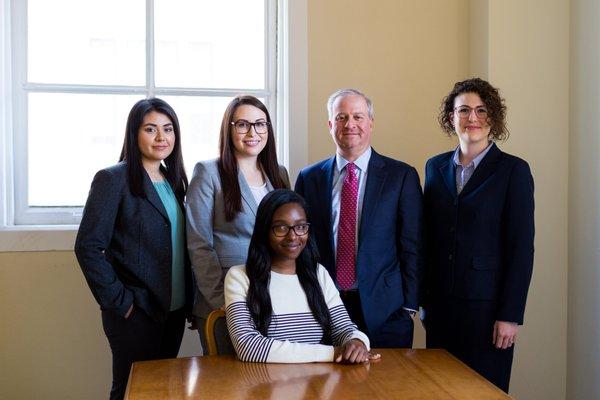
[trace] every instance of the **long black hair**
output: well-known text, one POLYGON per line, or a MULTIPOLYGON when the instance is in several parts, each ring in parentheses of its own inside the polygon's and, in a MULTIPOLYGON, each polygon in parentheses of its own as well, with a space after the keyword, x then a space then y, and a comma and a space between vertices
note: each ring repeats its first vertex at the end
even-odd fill
POLYGON ((258 161, 267 177, 275 189, 284 188, 289 188, 279 172, 279 165, 277 159, 275 140, 275 136, 270 115, 267 108, 260 100, 253 96, 249 95, 239 95, 232 100, 227 107, 223 116, 220 132, 219 145, 219 149, 220 155, 218 161, 218 169, 223 191, 225 215, 226 221, 231 222, 242 209, 241 191, 238 179, 238 165, 235 155, 233 142, 231 137, 234 133, 232 124, 235 112, 241 105, 250 105, 255 107, 265 113, 268 124, 268 134, 266 146, 258 155, 258 161))
MULTIPOLYGON (((284 189, 278 189, 267 194, 262 200, 258 208, 256 220, 250 243, 246 265, 246 271, 250 283, 247 298, 247 305, 249 309, 257 330, 266 336, 270 324, 273 311, 269 290, 271 266, 271 250, 269 246, 269 236, 271 232, 273 215, 278 208, 289 203, 296 203, 304 209, 309 223, 310 219, 307 205, 304 199, 292 190, 284 189)), ((318 258, 318 252, 316 244, 311 233, 309 232, 306 245, 296 260, 296 273, 300 283, 306 295, 309 306, 314 317, 324 331, 323 344, 331 344, 331 317, 317 276, 318 258)))
POLYGON ((129 114, 127 121, 124 141, 119 161, 125 161, 126 165, 130 191, 135 196, 146 197, 143 184, 145 172, 138 143, 138 137, 145 115, 153 111, 166 115, 173 124, 175 139, 173 150, 160 167, 162 173, 172 188, 179 201, 183 202, 188 183, 182 156, 181 145, 180 125, 176 114, 172 107, 164 101, 158 98, 151 98, 141 100, 134 104, 129 114))

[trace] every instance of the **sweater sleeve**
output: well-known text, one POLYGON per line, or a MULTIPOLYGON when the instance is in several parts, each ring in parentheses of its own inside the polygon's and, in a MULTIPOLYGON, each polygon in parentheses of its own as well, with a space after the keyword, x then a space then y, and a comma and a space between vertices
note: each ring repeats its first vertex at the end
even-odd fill
POLYGON ((246 302, 246 298, 249 286, 249 281, 243 265, 230 268, 225 279, 225 299, 227 323, 232 342, 239 359, 246 362, 304 363, 309 362, 333 362, 334 347, 320 344, 310 344, 291 342, 287 340, 278 340, 266 337, 256 329, 246 302))
POLYGON ((370 342, 366 334, 360 331, 354 323, 350 319, 346 309, 342 302, 337 289, 327 270, 321 265, 319 265, 318 278, 322 288, 326 302, 330 312, 332 323, 332 341, 335 346, 340 346, 352 339, 357 339, 364 343, 368 350, 370 350, 370 342))

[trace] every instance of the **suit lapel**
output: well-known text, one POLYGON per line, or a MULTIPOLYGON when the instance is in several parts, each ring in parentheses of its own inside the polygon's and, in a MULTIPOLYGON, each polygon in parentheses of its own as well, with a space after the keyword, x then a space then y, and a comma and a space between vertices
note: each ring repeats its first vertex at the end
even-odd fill
POLYGON ((258 206, 249 186, 241 170, 238 170, 238 179, 242 200, 242 201, 246 203, 249 209, 250 209, 254 216, 256 216, 258 206))
POLYGON ((502 153, 494 143, 481 162, 475 170, 473 174, 461 192, 459 196, 464 197, 477 188, 489 177, 496 171, 496 166, 502 153))
POLYGON ((439 170, 448 189, 453 198, 456 199, 457 195, 456 180, 456 167, 453 161, 452 162, 453 153, 450 153, 449 157, 443 165, 439 169, 439 170))
POLYGON ((385 165, 383 158, 373 150, 368 165, 366 184, 362 205, 361 218, 359 229, 358 242, 358 248, 359 252, 363 241, 364 233, 371 221, 373 212, 376 207, 382 191, 387 175, 384 167, 385 165))
POLYGON ((160 198, 154 186, 147 173, 145 171, 143 172, 144 178, 143 176, 144 184, 144 189, 146 196, 147 201, 151 203, 154 208, 166 219, 168 219, 168 215, 160 198))
MULTIPOLYGON (((325 162, 322 167, 322 173, 318 175, 317 190, 321 190, 322 207, 319 207, 319 210, 313 210, 313 213, 318 213, 320 219, 324 222, 324 226, 328 227, 328 232, 330 252, 335 260, 335 256, 333 252, 334 247, 333 242, 333 230, 331 218, 332 210, 332 186, 335 164, 335 156, 325 162)), ((334 275, 335 271, 333 271, 334 275)))

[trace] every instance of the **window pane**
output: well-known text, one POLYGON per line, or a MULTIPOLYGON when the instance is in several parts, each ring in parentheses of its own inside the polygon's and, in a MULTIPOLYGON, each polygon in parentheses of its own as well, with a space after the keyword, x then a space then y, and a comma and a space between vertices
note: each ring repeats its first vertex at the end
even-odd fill
POLYGON ((98 170, 117 163, 123 142, 127 115, 133 105, 141 96, 40 93, 29 94, 28 179, 29 206, 81 206, 85 203, 93 176, 98 170))
POLYGON ((179 119, 182 133, 182 148, 184 161, 189 180, 191 178, 195 164, 199 161, 218 157, 218 147, 220 128, 223 115, 226 107, 232 98, 216 97, 177 97, 166 96, 162 98, 173 107, 179 119))
POLYGON ((265 88, 265 0, 155 0, 155 46, 156 86, 171 87, 247 88, 265 88))
POLYGON ((95 2, 75 0, 28 0, 28 81, 38 83, 125 85, 143 85, 145 81, 145 0, 106 0, 95 2))

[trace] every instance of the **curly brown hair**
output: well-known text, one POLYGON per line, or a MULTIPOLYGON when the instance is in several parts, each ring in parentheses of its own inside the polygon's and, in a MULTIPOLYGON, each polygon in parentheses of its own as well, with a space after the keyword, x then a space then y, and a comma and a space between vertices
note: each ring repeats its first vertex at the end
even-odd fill
POLYGON ((443 130, 450 136, 456 134, 455 129, 452 123, 452 115, 454 111, 454 102, 456 97, 464 93, 473 93, 478 94, 488 110, 488 123, 491 127, 490 132, 490 138, 499 141, 506 140, 509 136, 509 132, 506 126, 506 106, 503 99, 500 95, 498 89, 495 88, 486 81, 479 78, 473 78, 455 83, 453 89, 443 100, 440 107, 440 112, 438 117, 438 121, 443 130))

